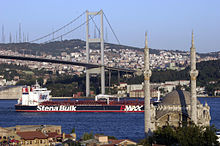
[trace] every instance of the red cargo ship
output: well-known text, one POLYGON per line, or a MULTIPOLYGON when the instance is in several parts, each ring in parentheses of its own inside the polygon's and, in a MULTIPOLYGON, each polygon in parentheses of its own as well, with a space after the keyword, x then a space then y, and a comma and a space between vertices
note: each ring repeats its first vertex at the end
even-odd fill
POLYGON ((18 99, 18 103, 15 106, 15 110, 21 112, 144 112, 144 101, 134 100, 125 100, 121 101, 117 100, 109 100, 114 96, 110 95, 97 95, 94 100, 82 100, 84 101, 79 100, 71 101, 73 100, 65 101, 51 101, 50 98, 50 91, 45 88, 41 88, 37 82, 35 86, 31 88, 25 87, 22 90, 22 97, 18 99))

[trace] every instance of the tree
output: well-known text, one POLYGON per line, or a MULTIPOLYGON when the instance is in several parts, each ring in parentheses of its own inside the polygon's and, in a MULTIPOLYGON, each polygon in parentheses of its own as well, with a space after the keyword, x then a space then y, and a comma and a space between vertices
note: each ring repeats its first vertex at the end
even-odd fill
POLYGON ((203 139, 204 144, 202 145, 219 145, 218 140, 217 142, 218 136, 217 138, 216 133, 217 129, 213 126, 215 125, 213 125, 209 127, 206 127, 206 129, 203 134, 203 137, 204 141, 203 139))
POLYGON ((146 146, 155 143, 153 144, 158 144, 170 146, 172 145, 191 146, 208 146, 210 145, 215 146, 219 145, 218 141, 217 140, 218 138, 215 133, 216 133, 216 128, 213 126, 201 127, 194 124, 191 124, 187 126, 180 127, 174 128, 176 127, 167 126, 162 128, 158 128, 157 130, 153 132, 152 136, 147 137, 143 140, 140 143, 146 146))
POLYGON ((193 124, 191 125, 177 128, 176 132, 177 138, 178 136, 178 141, 182 146, 195 145, 202 146, 202 142, 201 137, 202 139, 203 131, 202 133, 203 128, 195 125, 196 124, 193 124))
POLYGON ((75 128, 73 128, 71 132, 71 133, 75 133, 75 128))
POLYGON ((92 132, 88 133, 87 132, 83 134, 82 139, 82 140, 86 141, 85 140, 93 139, 94 137, 94 136, 92 132))
POLYGON ((151 139, 150 141, 154 143, 162 144, 166 145, 170 145, 177 144, 178 142, 177 136, 175 131, 172 127, 168 126, 163 128, 158 128, 158 130, 156 130, 150 139, 151 139))
POLYGON ((108 139, 112 139, 116 140, 118 139, 114 136, 108 136, 108 139))

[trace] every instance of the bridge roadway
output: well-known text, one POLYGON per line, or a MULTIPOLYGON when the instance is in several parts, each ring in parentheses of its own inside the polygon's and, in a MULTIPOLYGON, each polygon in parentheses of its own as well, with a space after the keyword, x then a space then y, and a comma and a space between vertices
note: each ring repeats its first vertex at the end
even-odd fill
MULTIPOLYGON (((31 57, 21 56, 16 56, 2 55, 1 53, 0 58, 5 59, 23 60, 29 61, 44 62, 52 63, 61 64, 73 65, 78 66, 82 66, 90 68, 98 68, 102 66, 100 64, 84 63, 71 61, 59 60, 54 59, 38 58, 31 57)), ((137 71, 133 70, 127 69, 122 68, 112 67, 105 66, 105 69, 111 70, 122 71, 130 73, 133 73, 137 71)))

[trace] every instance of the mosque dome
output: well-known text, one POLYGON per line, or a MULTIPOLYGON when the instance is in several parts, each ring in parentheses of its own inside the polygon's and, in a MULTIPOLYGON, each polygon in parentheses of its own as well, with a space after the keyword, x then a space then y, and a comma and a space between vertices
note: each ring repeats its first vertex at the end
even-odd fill
MULTIPOLYGON (((191 101, 190 92, 186 91, 178 90, 174 90, 165 96, 161 102, 161 103, 151 108, 154 110, 152 118, 153 121, 155 121, 155 127, 162 127, 167 125, 171 125, 176 127, 180 126, 184 123, 188 123, 191 119, 191 101)), ((210 113, 210 107, 206 104, 203 106, 197 99, 197 117, 198 121, 197 124, 200 125, 205 126, 210 124, 210 118, 211 120, 210 113)))
MULTIPOLYGON (((169 105, 176 105, 185 106, 190 105, 191 102, 190 93, 191 92, 179 90, 175 90, 171 92, 166 95, 161 102, 160 105, 164 105, 168 106, 169 105)), ((201 104, 200 103, 197 99, 197 104, 201 104)))

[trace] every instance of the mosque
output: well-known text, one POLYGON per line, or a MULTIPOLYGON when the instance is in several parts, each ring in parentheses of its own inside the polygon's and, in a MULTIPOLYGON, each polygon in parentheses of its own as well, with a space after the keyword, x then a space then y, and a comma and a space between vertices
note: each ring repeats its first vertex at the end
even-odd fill
POLYGON ((209 126, 211 118, 210 113, 210 108, 206 102, 204 106, 197 100, 196 89, 196 77, 198 76, 198 72, 196 69, 196 51, 194 46, 193 33, 192 34, 192 45, 190 49, 191 68, 190 72, 191 82, 191 92, 179 90, 175 90, 165 96, 162 101, 158 105, 154 106, 154 105, 150 103, 150 81, 151 71, 149 67, 149 50, 147 40, 147 34, 145 37, 145 65, 144 79, 145 87, 144 85, 145 97, 145 132, 146 134, 157 129, 159 127, 168 126, 166 125, 177 127, 182 126, 188 124, 192 122, 200 126, 209 126))

